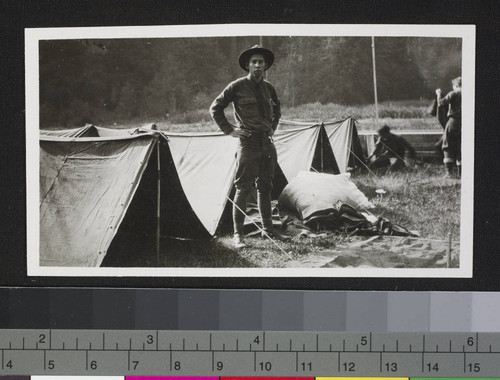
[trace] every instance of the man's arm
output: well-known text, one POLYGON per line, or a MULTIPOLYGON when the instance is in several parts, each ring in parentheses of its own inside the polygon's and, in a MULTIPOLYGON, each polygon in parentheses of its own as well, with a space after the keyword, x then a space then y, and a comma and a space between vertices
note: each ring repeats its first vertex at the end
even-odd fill
POLYGON ((384 147, 382 143, 380 137, 375 144, 375 147, 373 151, 369 156, 367 159, 368 161, 373 157, 377 157, 381 152, 384 147))
POLYGON ((273 132, 276 131, 281 115, 281 110, 280 101, 277 95, 276 91, 272 85, 271 86, 271 92, 270 90, 272 105, 273 103, 272 127, 273 132))
POLYGON ((230 83, 222 92, 213 102, 210 107, 210 113, 213 119, 217 124, 224 134, 230 134, 237 128, 230 123, 227 119, 225 115, 225 109, 234 99, 234 86, 230 83))
POLYGON ((452 99, 455 95, 455 92, 453 91, 449 92, 445 97, 441 97, 442 95, 442 93, 440 89, 437 89, 436 92, 438 105, 441 106, 446 106, 450 104, 452 99))

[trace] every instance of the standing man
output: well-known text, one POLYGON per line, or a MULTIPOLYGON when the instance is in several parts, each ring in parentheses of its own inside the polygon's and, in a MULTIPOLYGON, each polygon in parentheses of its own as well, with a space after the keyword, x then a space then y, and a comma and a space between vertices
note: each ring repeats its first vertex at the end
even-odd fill
POLYGON ((448 119, 444 131, 442 148, 444 155, 444 163, 447 171, 446 176, 450 178, 453 174, 455 163, 456 164, 459 177, 461 173, 461 77, 458 77, 452 80, 453 91, 449 92, 445 97, 441 97, 442 95, 441 89, 436 89, 437 101, 440 106, 448 106, 448 119))
POLYGON ((245 247, 243 240, 243 227, 245 216, 240 210, 246 211, 247 200, 253 187, 256 186, 259 211, 261 216, 264 233, 273 237, 281 238, 281 233, 273 229, 271 207, 271 193, 274 175, 277 164, 277 154, 272 138, 281 116, 280 103, 273 85, 264 79, 264 72, 272 66, 274 59, 274 54, 269 50, 257 45, 242 52, 239 58, 239 64, 242 69, 248 72, 248 75, 231 82, 214 101, 209 109, 212 117, 222 131, 226 134, 239 139, 239 144, 237 152, 237 166, 235 180, 236 191, 233 206, 234 244, 237 249, 245 247), (232 125, 225 116, 224 110, 232 102, 237 125, 232 125))

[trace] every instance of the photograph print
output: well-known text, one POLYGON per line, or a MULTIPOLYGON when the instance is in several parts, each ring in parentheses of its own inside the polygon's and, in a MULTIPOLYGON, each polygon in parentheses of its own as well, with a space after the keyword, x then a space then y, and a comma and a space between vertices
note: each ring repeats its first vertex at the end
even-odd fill
POLYGON ((381 277, 472 277, 472 240, 475 28, 469 25, 369 25, 268 25, 255 28, 245 25, 105 28, 26 29, 26 64, 28 236, 28 276, 381 277))

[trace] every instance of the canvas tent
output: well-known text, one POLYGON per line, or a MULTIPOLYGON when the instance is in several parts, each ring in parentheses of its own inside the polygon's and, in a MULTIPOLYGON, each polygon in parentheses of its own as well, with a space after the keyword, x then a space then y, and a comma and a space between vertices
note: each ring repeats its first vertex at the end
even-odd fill
MULTIPOLYGON (((312 168, 317 171, 331 171, 335 174, 343 173, 347 172, 349 167, 353 168, 364 163, 363 153, 356 127, 355 119, 349 117, 343 120, 318 123, 312 123, 282 120, 280 123, 280 128, 300 127, 305 129, 308 125, 317 130, 317 146, 312 164, 312 168)), ((309 170, 309 166, 301 170, 309 170)))
MULTIPOLYGON (((159 132, 152 126, 120 130, 88 126, 72 131, 42 131, 40 135, 40 266, 100 266, 109 250, 126 250, 136 255, 147 249, 154 250, 158 239, 157 230, 164 236, 187 237, 211 236, 216 232, 233 186, 237 140, 219 133, 189 134, 159 132)), ((336 166, 343 172, 346 168, 350 147, 341 145, 351 140, 345 134, 353 131, 342 127, 344 121, 323 126, 318 124, 277 131, 274 137, 279 159, 279 166, 288 182, 302 170, 308 170, 321 160, 324 169, 335 171, 336 166), (328 155, 328 148, 337 163, 325 159, 328 155), (331 141, 335 141, 335 149, 331 145, 331 141)))

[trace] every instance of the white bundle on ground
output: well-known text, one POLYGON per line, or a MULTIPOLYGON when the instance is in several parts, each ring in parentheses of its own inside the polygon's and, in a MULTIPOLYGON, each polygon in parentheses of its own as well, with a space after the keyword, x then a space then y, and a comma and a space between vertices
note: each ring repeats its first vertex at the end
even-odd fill
POLYGON ((367 209, 375 207, 350 179, 350 173, 336 175, 304 171, 301 171, 285 188, 279 198, 279 208, 295 211, 302 220, 306 219, 310 216, 319 212, 334 209, 338 202, 346 203, 358 209, 367 209))

